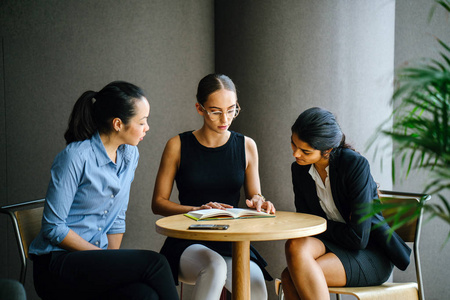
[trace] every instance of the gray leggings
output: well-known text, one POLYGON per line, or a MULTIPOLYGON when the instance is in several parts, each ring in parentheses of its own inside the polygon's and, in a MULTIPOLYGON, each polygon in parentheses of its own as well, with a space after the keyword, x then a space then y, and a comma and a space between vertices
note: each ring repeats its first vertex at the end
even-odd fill
MULTIPOLYGON (((214 300, 219 299, 222 290, 224 286, 228 291, 232 291, 232 257, 224 257, 209 248, 199 244, 195 244, 188 247, 181 256, 180 260, 179 279, 181 282, 195 286, 192 297, 193 300, 200 300, 209 299, 214 300)), ((267 299, 267 291, 264 276, 259 266, 252 261, 250 262, 251 300, 263 300, 267 299)))

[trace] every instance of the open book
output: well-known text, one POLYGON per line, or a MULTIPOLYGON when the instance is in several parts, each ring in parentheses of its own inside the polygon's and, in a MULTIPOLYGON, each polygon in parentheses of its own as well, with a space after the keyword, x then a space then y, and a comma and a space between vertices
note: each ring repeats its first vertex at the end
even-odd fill
POLYGON ((253 218, 260 217, 275 217, 275 214, 269 214, 263 211, 259 212, 253 209, 230 208, 225 210, 219 209, 205 209, 193 211, 187 213, 184 215, 195 220, 200 221, 208 220, 227 219, 253 218))

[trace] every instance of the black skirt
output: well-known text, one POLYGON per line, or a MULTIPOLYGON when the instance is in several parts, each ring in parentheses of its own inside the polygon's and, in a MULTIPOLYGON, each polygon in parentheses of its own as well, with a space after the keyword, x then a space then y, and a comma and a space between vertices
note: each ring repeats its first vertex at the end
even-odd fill
POLYGON ((325 245, 328 251, 334 253, 339 258, 343 265, 346 273, 347 279, 346 286, 350 287, 370 286, 379 285, 387 281, 393 269, 393 264, 383 251, 378 248, 374 245, 369 244, 365 249, 357 250, 350 250, 342 247, 326 239, 320 239, 325 245))

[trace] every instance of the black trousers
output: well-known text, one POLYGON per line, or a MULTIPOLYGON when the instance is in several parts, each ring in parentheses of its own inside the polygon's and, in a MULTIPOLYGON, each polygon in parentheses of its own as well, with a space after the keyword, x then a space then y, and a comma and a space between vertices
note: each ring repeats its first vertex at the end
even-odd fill
POLYGON ((169 266, 165 257, 155 252, 147 250, 92 250, 94 251, 60 252, 55 252, 45 255, 33 257, 34 274, 34 283, 36 291, 42 299, 113 299, 122 300, 127 299, 158 300, 178 300, 179 298, 169 266))

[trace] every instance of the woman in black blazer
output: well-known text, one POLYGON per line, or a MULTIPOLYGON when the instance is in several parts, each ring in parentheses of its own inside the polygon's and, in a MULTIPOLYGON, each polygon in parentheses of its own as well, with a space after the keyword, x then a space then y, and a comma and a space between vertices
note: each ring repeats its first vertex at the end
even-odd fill
POLYGON ((300 115, 292 127, 291 144, 296 161, 292 165, 292 178, 295 196, 296 211, 320 216, 327 219, 327 230, 318 236, 288 240, 285 247, 287 267, 282 274, 282 284, 286 299, 329 299, 328 286, 358 286, 377 285, 386 281, 389 277, 394 265, 403 270, 408 266, 411 249, 395 234, 389 239, 388 224, 376 225, 384 220, 381 214, 362 221, 364 214, 360 209, 377 197, 377 186, 370 173, 370 166, 366 159, 345 143, 345 138, 333 114, 321 108, 310 108, 300 115))

